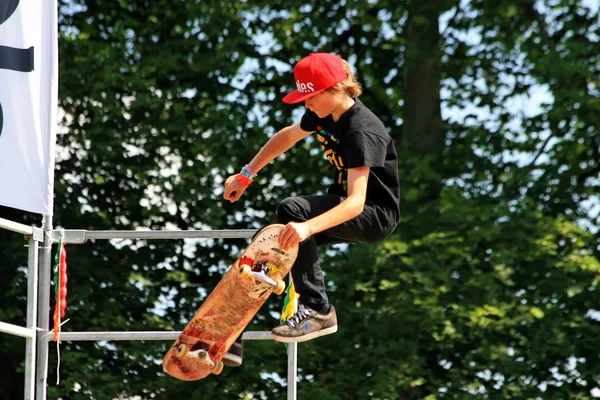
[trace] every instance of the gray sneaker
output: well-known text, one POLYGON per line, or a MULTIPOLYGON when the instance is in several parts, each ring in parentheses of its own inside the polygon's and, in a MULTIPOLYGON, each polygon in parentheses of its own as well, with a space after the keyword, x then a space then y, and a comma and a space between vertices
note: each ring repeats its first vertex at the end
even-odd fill
POLYGON ((227 351, 223 358, 223 362, 224 366, 233 367, 237 367, 241 366, 243 357, 243 343, 240 341, 235 341, 227 351))
POLYGON ((334 333, 338 330, 336 313, 333 305, 327 315, 320 314, 308 307, 301 304, 297 312, 284 324, 272 329, 271 336, 275 341, 284 342, 304 342, 322 336, 334 333))

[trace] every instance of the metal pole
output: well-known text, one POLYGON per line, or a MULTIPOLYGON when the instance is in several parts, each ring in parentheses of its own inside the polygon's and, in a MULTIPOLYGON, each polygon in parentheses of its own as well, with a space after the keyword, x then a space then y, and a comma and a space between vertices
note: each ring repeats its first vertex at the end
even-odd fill
POLYGON ((32 236, 29 240, 28 263, 28 280, 27 303, 27 311, 26 328, 34 329, 32 338, 26 338, 25 383, 25 400, 34 400, 35 392, 35 383, 37 339, 35 332, 37 319, 38 267, 38 243, 32 236))
POLYGON ((0 227, 5 228, 11 231, 25 235, 32 235, 34 231, 34 230, 35 229, 30 226, 22 224, 9 220, 1 218, 0 219, 0 227))
MULTIPOLYGON (((298 343, 288 343, 288 360, 287 383, 287 400, 297 400, 297 363, 298 343)), ((292 275, 290 271, 288 279, 290 284, 293 283, 292 275)))
POLYGON ((31 338, 36 334, 30 329, 3 322, 0 322, 0 332, 22 337, 27 338, 31 338))
POLYGON ((289 343, 288 348, 288 361, 287 382, 288 380, 287 389, 287 400, 297 400, 297 353, 298 343, 289 343))
MULTIPOLYGON (((88 332, 60 332, 60 341, 117 341, 140 340, 152 341, 169 340, 174 340, 178 338, 182 331, 131 331, 95 332, 92 331, 88 332)), ((243 340, 272 340, 270 331, 253 331, 249 332, 245 332, 242 337, 243 340)), ((47 342, 54 340, 50 334, 46 339, 47 342)))
MULTIPOLYGON (((258 231, 255 229, 238 230, 141 230, 109 230, 99 231, 77 230, 64 230, 63 243, 80 244, 85 243, 89 240, 135 239, 211 239, 218 238, 222 239, 229 238, 250 238, 258 231)), ((54 230, 53 235, 53 240, 57 243, 60 232, 54 230)))
POLYGON ((49 329, 50 295, 51 267, 52 235, 52 216, 44 216, 43 220, 44 242, 40 256, 39 280, 38 325, 38 341, 36 385, 36 400, 46 400, 48 367, 48 351, 49 345, 45 337, 48 333, 49 329))

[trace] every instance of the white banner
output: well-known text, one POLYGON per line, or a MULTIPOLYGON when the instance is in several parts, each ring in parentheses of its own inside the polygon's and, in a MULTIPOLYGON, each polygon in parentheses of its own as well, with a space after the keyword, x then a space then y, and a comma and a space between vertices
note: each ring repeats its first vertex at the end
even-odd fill
POLYGON ((53 215, 54 176, 57 112, 58 80, 57 0, 0 0, 0 204, 22 210, 47 215, 53 215))

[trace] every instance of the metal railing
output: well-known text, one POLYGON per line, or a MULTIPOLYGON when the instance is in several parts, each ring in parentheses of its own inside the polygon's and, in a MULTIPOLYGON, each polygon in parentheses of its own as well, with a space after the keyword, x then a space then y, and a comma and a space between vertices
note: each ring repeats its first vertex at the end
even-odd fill
MULTIPOLYGON (((42 228, 33 227, 0 218, 0 227, 24 235, 28 243, 28 269, 27 312, 26 327, 0 322, 0 332, 26 338, 25 384, 24 400, 46 400, 47 390, 48 356, 49 341, 53 340, 49 328, 49 312, 38 313, 38 310, 50 310, 51 254, 52 244, 57 242, 62 231, 64 244, 80 244, 93 239, 188 239, 211 238, 250 238, 257 230, 226 230, 144 231, 122 231, 52 230, 52 218, 44 215, 42 228)), ((175 340, 181 331, 135 331, 133 332, 60 332, 60 341, 111 341, 134 340, 175 340)), ((297 399, 297 343, 288 343, 287 399, 293 400, 297 399)), ((270 332, 244 332, 242 340, 271 340, 270 332)))

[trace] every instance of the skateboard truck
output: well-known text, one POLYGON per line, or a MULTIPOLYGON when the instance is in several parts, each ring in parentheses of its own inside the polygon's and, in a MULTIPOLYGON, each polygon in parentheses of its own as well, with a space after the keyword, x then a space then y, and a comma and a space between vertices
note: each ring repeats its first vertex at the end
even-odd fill
POLYGON ((269 284, 273 287, 273 292, 278 295, 282 294, 285 289, 285 282, 282 280, 275 281, 268 276, 261 270, 261 272, 252 271, 252 266, 244 263, 240 266, 239 271, 239 278, 244 279, 250 276, 250 275, 269 284))
MULTIPOLYGON (((218 375, 223 371, 224 364, 221 360, 213 361, 209 356, 207 350, 201 349, 196 351, 192 351, 191 354, 195 354, 198 359, 211 365, 213 374, 218 375)), ((176 357, 181 360, 185 358, 190 352, 189 348, 187 344, 180 344, 177 349, 176 357)))

